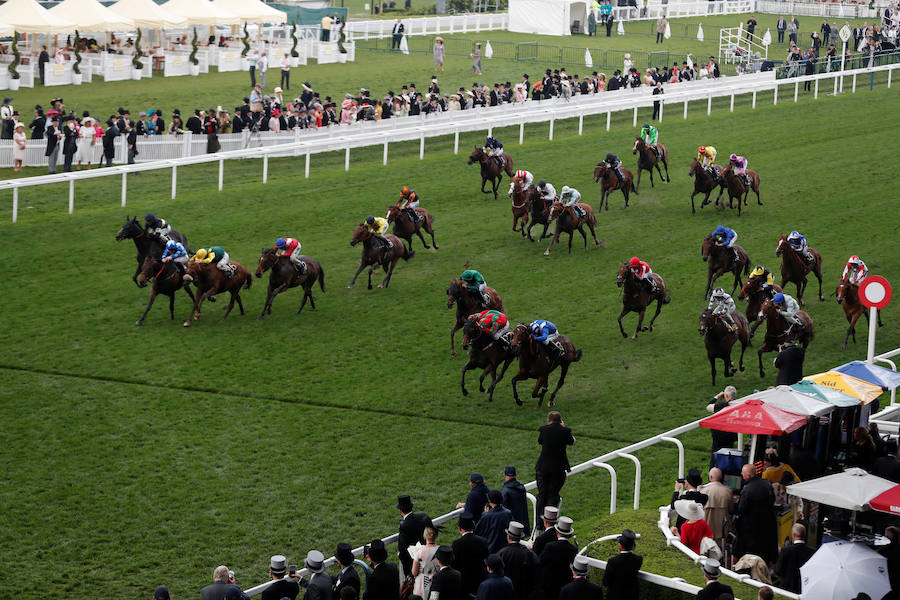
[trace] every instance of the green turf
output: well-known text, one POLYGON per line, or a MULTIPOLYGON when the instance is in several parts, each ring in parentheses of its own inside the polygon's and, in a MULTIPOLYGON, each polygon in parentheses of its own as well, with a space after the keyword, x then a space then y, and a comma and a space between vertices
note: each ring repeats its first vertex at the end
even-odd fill
MULTIPOLYGON (((311 179, 302 178, 302 160, 272 159, 268 185, 260 185, 260 161, 229 162, 224 192, 215 191, 215 166, 179 168, 179 198, 170 201, 168 171, 129 177, 129 206, 120 209, 118 178, 78 184, 75 215, 67 215, 65 185, 22 191, 19 222, 10 225, 8 192, 0 213, 5 277, 0 325, 0 442, 3 446, 1 503, 8 516, 0 538, 4 574, 0 589, 35 598, 46 585, 34 565, 53 565, 47 577, 63 593, 139 599, 162 582, 183 598, 207 583, 216 564, 232 566, 245 586, 264 580, 268 555, 283 552, 296 562, 313 546, 330 552, 338 541, 358 543, 396 528, 395 495, 408 492, 432 515, 449 510, 466 493, 466 473, 478 469, 497 487, 502 466, 516 463, 527 481, 537 453, 536 432, 547 411, 514 407, 507 379, 488 405, 479 393, 463 399, 457 386, 463 358, 450 359, 447 338, 453 315, 444 307, 446 282, 470 263, 502 294, 512 321, 549 318, 584 351, 557 402, 579 441, 570 455, 574 464, 702 416, 713 388, 697 324, 706 279, 699 243, 720 221, 736 227, 752 260, 777 268, 773 253, 778 233, 799 229, 824 256, 825 303, 807 296, 817 332, 805 365, 810 374, 865 355, 865 332, 847 352, 839 349, 847 325, 831 294, 848 254, 860 254, 874 272, 898 281, 892 175, 895 165, 888 160, 853 170, 848 158, 869 156, 871 123, 874 106, 886 130, 897 130, 898 97, 880 82, 874 90, 814 101, 806 93, 796 105, 783 96, 776 109, 765 94, 754 112, 743 97, 730 115, 727 100, 715 102, 712 118, 693 104, 687 122, 674 107, 660 129, 672 157, 672 183, 652 189, 646 183, 628 211, 616 195, 598 221, 604 247, 542 256, 542 247, 513 235, 508 200, 495 201, 477 193, 477 172, 452 152, 452 138, 428 142, 425 161, 418 161, 416 144, 392 148, 388 169, 380 166, 381 148, 354 152, 349 174, 340 153, 313 157, 311 179), (161 301, 141 328, 133 326, 148 297, 128 280, 134 267, 133 246, 112 240, 126 213, 140 215, 151 209, 188 234, 192 246, 223 244, 235 260, 251 266, 278 235, 296 235, 325 268, 328 293, 315 292, 318 309, 296 316, 297 290, 276 299, 271 317, 257 323, 266 283, 259 280, 244 294, 249 314, 217 322, 223 304, 207 305, 200 321, 188 330, 180 326, 189 309, 185 295, 178 298, 174 322, 161 301), (345 289, 359 258, 348 244, 353 225, 367 214, 380 214, 404 184, 412 184, 434 215, 439 251, 423 251, 399 266, 389 290, 345 289), (751 203, 742 217, 710 209, 690 215, 687 164, 699 143, 746 154, 762 178, 763 208, 751 203), (634 341, 621 339, 615 320, 621 302, 614 281, 617 264, 637 253, 667 280, 673 299, 651 332, 634 341)), ((515 145, 516 129, 496 130, 520 165, 560 186, 575 186, 596 207, 599 193, 591 178, 593 163, 611 149, 633 164, 631 114, 619 113, 607 134, 603 117, 587 117, 582 138, 574 120, 556 122, 554 142, 547 142, 547 125, 528 125, 525 145, 515 145)), ((608 478, 604 472, 573 476, 564 491, 564 511, 586 525, 608 508, 608 478)), ((667 499, 677 459, 671 445, 639 452, 644 465, 642 507, 653 508, 667 499)), ((746 371, 730 381, 742 393, 773 384, 772 354, 766 355, 767 376, 760 380, 751 348, 746 371)), ((704 466, 709 435, 701 431, 687 435, 688 466, 704 466)), ((886 308, 877 350, 900 346, 895 309, 886 308)), ((629 505, 632 464, 618 459, 620 508, 629 505)), ((462 149, 482 140, 473 134, 463 136, 462 149)))

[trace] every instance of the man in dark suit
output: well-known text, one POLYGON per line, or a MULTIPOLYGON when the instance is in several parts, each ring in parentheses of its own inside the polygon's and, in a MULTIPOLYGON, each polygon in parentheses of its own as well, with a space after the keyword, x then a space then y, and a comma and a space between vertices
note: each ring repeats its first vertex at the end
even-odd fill
POLYGON ((512 513, 503 506, 502 493, 498 490, 490 490, 488 494, 490 509, 483 513, 482 517, 475 526, 475 533, 487 540, 490 553, 497 553, 506 543, 506 530, 512 519, 512 513))
POLYGON ((774 584, 786 590, 799 593, 801 589, 801 580, 800 569, 811 557, 816 552, 806 544, 806 530, 802 524, 798 523, 792 526, 792 543, 781 548, 774 572, 777 578, 774 584))
POLYGON ((382 540, 375 538, 363 552, 372 564, 372 572, 368 579, 366 592, 363 596, 365 600, 399 600, 399 572, 396 565, 386 562, 387 556, 387 551, 382 540))
POLYGON ((639 600, 639 585, 638 574, 644 557, 633 552, 636 544, 636 533, 626 528, 617 539, 619 554, 609 558, 602 582, 607 588, 607 600, 639 600))
MULTIPOLYGON (((536 554, 540 555, 540 553, 547 544, 557 539, 555 526, 559 518, 559 509, 554 506, 545 506, 543 512, 541 521, 543 526, 543 531, 534 541, 532 547, 536 554)), ((542 528, 536 524, 536 529, 542 528)))
POLYGON ((107 128, 103 135, 102 143, 103 147, 103 155, 106 167, 111 167, 115 153, 115 144, 120 134, 117 126, 111 115, 111 118, 106 121, 107 128))
POLYGON ((516 600, 525 600, 531 597, 538 587, 539 565, 539 559, 535 552, 522 543, 525 533, 523 524, 512 520, 507 529, 507 540, 508 544, 501 549, 498 554, 503 561, 505 575, 512 581, 516 600))
MULTIPOLYGON (((270 560, 270 567, 269 574, 273 582, 270 586, 263 591, 261 595, 261 600, 281 600, 288 597, 291 600, 295 600, 299 592, 299 585, 297 581, 293 579, 285 577, 287 568, 285 555, 273 555, 270 560)), ((202 600, 213 600, 205 598, 202 600)))
POLYGON ((59 140, 61 135, 59 131, 59 122, 56 110, 51 110, 49 113, 49 122, 45 132, 47 142, 44 155, 48 157, 48 174, 55 174, 59 151, 59 140))
POLYGON ((392 50, 401 48, 400 47, 405 27, 402 23, 401 19, 397 19, 396 23, 393 25, 392 32, 392 44, 391 48, 392 50))
POLYGON ((332 588, 333 584, 330 576, 324 573, 324 556, 320 551, 314 550, 310 550, 304 562, 304 566, 311 574, 309 579, 303 578, 296 574, 299 584, 306 589, 304 600, 332 600, 332 588))
POLYGON ((570 429, 566 427, 559 412, 551 411, 548 416, 548 423, 540 428, 538 442, 542 447, 541 453, 537 461, 535 468, 538 492, 536 509, 539 515, 543 513, 544 506, 559 506, 560 498, 560 492, 565 482, 566 474, 570 467, 567 455, 567 446, 575 444, 575 440, 570 429))
POLYGON ((545 595, 548 600, 557 600, 561 589, 572 581, 571 565, 577 553, 577 547, 568 540, 574 535, 572 519, 562 516, 556 525, 557 535, 557 540, 546 545, 539 556, 542 569, 542 573, 545 595))
POLYGON ((489 106, 498 106, 501 102, 501 92, 499 83, 495 83, 491 92, 489 96, 489 106))
POLYGON ((733 599, 733 591, 729 586, 719 583, 718 579, 721 573, 719 562, 714 559, 705 559, 702 568, 704 576, 706 580, 706 586, 698 592, 696 596, 697 600, 721 600, 723 595, 730 595, 733 599))
POLYGON ((805 354, 805 350, 797 344, 795 340, 787 340, 779 347, 779 353, 775 359, 774 366, 778 369, 778 373, 776 377, 775 385, 791 385, 800 381, 803 379, 803 366, 805 354))
POLYGON ((39 55, 38 63, 39 67, 39 74, 41 85, 45 85, 45 74, 46 64, 50 62, 50 58, 46 48, 46 46, 41 46, 41 51, 39 55))
MULTIPOLYGON (((680 479, 676 482, 670 505, 670 509, 674 510, 676 500, 690 500, 698 503, 705 507, 708 501, 708 496, 698 489, 703 485, 701 473, 697 468, 690 469, 686 478, 680 479)), ((679 532, 686 519, 679 515, 676 521, 675 526, 679 532)))
POLYGON ((190 117, 186 123, 186 128, 190 131, 195 135, 200 135, 203 130, 203 126, 201 118, 201 109, 195 109, 194 114, 190 117))
POLYGON ((439 567, 433 578, 430 590, 429 600, 463 600, 463 595, 462 578, 460 572, 451 567, 454 558, 452 549, 448 546, 440 546, 434 555, 435 559, 438 563, 439 567))
POLYGON ((581 555, 576 555, 571 566, 573 577, 573 581, 563 587, 560 591, 559 600, 603 600, 603 592, 601 586, 590 582, 588 576, 590 567, 587 561, 587 558, 581 555))
POLYGON ((529 513, 529 509, 525 486, 517 479, 517 471, 515 466, 506 466, 504 470, 504 476, 505 480, 501 490, 504 506, 509 509, 512 514, 512 519, 524 525, 526 534, 529 535, 531 531, 529 513))
POLYGON ((455 508, 463 508, 464 512, 468 512, 476 523, 481 517, 487 504, 487 497, 489 490, 484 481, 483 476, 479 473, 475 472, 470 475, 470 490, 465 501, 457 504, 455 508))
POLYGON ((201 589, 201 600, 224 600, 225 594, 225 590, 228 585, 228 566, 219 566, 214 570, 213 577, 213 583, 201 589))
POLYGON ((358 573, 353 565, 354 558, 350 544, 346 543, 339 543, 334 556, 341 569, 338 575, 332 578, 333 586, 332 598, 340 598, 341 592, 344 588, 351 588, 355 590, 354 598, 358 599, 361 587, 361 582, 358 573))
POLYGON ((452 549, 454 555, 453 568, 459 571, 462 577, 463 593, 467 595, 475 595, 480 584, 486 576, 484 561, 489 554, 488 543, 484 538, 473 533, 475 525, 473 515, 467 512, 463 512, 458 519, 458 526, 460 537, 453 542, 452 549))
POLYGON ((878 458, 873 465, 872 474, 896 483, 900 483, 900 461, 897 457, 898 445, 895 440, 890 440, 884 444, 886 455, 878 458))
POLYGON ((614 13, 610 12, 606 20, 606 37, 611 37, 611 33, 615 19, 614 13))
POLYGON ((529 76, 526 72, 522 77, 522 83, 525 89, 525 97, 527 98, 530 94, 531 89, 531 85, 529 80, 529 76))
POLYGON ((418 542, 424 544, 425 540, 423 535, 425 528, 432 526, 432 520, 424 513, 413 513, 413 504, 409 495, 400 495, 398 499, 397 509, 403 514, 399 527, 398 548, 398 556, 403 569, 404 577, 410 576, 412 567, 412 559, 407 549, 418 542))
POLYGON ((774 507, 774 492, 769 481, 758 476, 753 465, 745 464, 742 468, 742 477, 744 481, 736 511, 738 517, 737 526, 740 555, 750 553, 759 556, 767 562, 774 562, 777 557, 777 522, 774 507))
POLYGON ((787 21, 784 16, 780 16, 777 22, 777 27, 776 25, 778 36, 778 43, 782 44, 784 40, 784 34, 787 28, 787 21))

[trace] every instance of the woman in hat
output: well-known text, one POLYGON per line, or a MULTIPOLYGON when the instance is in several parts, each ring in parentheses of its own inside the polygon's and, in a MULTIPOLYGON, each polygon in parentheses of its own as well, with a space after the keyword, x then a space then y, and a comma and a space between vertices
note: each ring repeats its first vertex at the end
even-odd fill
POLYGON ((21 122, 14 123, 13 146, 14 170, 15 172, 21 171, 25 157, 26 146, 27 142, 27 137, 24 131, 25 125, 21 122))
POLYGON ((434 66, 442 71, 444 70, 444 60, 445 52, 444 41, 442 37, 439 36, 435 38, 433 50, 434 66))
MULTIPOLYGON (((701 504, 690 500, 679 500, 675 502, 676 512, 686 520, 681 529, 680 541, 694 552, 700 554, 701 539, 708 537, 712 538, 712 531, 705 519, 705 513, 701 504)), ((674 535, 678 535, 678 530, 673 526, 671 529, 674 535)))
POLYGON ((81 170, 82 161, 87 163, 87 169, 90 170, 94 152, 95 135, 96 131, 93 127, 93 119, 89 116, 84 116, 78 136, 77 170, 81 170))
POLYGON ((481 54, 481 44, 476 42, 475 51, 469 55, 473 58, 472 70, 478 75, 482 75, 481 54))
POLYGON ((438 547, 436 543, 437 531, 431 527, 426 527, 423 534, 426 544, 422 546, 417 545, 418 550, 411 548, 411 552, 418 552, 412 556, 414 560, 411 571, 415 578, 414 593, 422 598, 429 598, 431 585, 434 573, 437 569, 434 557, 438 547))

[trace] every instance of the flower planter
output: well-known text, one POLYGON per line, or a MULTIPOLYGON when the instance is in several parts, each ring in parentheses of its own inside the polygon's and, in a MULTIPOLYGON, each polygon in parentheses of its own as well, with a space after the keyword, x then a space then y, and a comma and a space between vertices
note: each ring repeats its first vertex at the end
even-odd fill
POLYGON ((245 57, 241 59, 241 70, 244 71, 249 71, 250 63, 249 59, 245 57))
POLYGON ((20 79, 16 79, 10 78, 8 82, 8 89, 12 91, 15 91, 19 89, 20 85, 20 79))
POLYGON ((77 74, 73 73, 72 76, 72 84, 75 85, 81 85, 83 81, 83 76, 82 72, 77 74))
POLYGON ((191 76, 198 76, 200 72, 200 68, 199 64, 193 64, 189 65, 189 72, 191 76))
POLYGON ((132 67, 132 80, 140 80, 142 77, 142 70, 134 67, 132 67))
POLYGON ((289 58, 289 63, 292 68, 295 68, 299 66, 299 57, 293 57, 293 56, 289 58))

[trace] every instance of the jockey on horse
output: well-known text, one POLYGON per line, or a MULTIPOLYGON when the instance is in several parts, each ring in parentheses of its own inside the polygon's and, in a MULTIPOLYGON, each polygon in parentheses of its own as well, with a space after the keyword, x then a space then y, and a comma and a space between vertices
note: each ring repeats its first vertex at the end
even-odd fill
POLYGON ((536 319, 529 326, 530 333, 534 341, 540 343, 544 346, 552 360, 559 362, 565 358, 565 350, 557 341, 559 334, 557 328, 553 323, 540 319, 536 319))
POLYGON ((162 263, 174 262, 181 275, 184 276, 186 271, 186 266, 189 259, 187 252, 183 245, 181 243, 174 240, 169 240, 166 244, 164 251, 161 257, 162 263))
POLYGON ((648 147, 652 149, 658 161, 660 158, 660 153, 657 146, 658 136, 658 132, 657 128, 648 123, 644 123, 640 132, 640 137, 648 147))
POLYGON ((561 191, 560 201, 564 202, 565 207, 572 210, 576 216, 580 218, 584 217, 583 210, 577 205, 581 200, 581 195, 578 190, 564 185, 561 191))
POLYGON ((731 314, 736 311, 736 306, 732 297, 721 287, 717 287, 712 294, 707 310, 711 310, 713 315, 719 316, 725 324, 729 331, 734 332, 737 326, 731 314))
POLYGON ((471 297, 479 299, 482 306, 489 306, 492 301, 491 297, 486 290, 487 286, 484 278, 478 270, 467 269, 460 275, 460 279, 466 283, 467 289, 471 297))
MULTIPOLYGON (((533 188, 533 175, 530 171, 524 170, 517 170, 515 173, 513 178, 518 178, 521 183, 523 191, 527 193, 529 189, 533 188)), ((512 198, 514 184, 511 180, 508 196, 512 198)))
POLYGON ((868 274, 868 269, 864 262, 857 256, 853 255, 848 260, 842 274, 842 279, 847 278, 850 284, 859 285, 868 274))
POLYGON ((366 217, 365 223, 365 227, 374 234, 374 237, 382 249, 390 248, 390 243, 382 236, 387 232, 389 225, 386 219, 370 215, 366 217))
POLYGON ((501 169, 503 169, 505 164, 503 157, 503 143, 492 136, 487 136, 483 150, 486 154, 496 160, 501 169))
POLYGON ((537 212, 545 212, 551 204, 556 200, 557 196, 556 190, 551 184, 544 180, 540 180, 537 185, 537 189, 540 199, 543 203, 543 209, 537 212))
POLYGON ((720 225, 712 232, 711 236, 719 246, 729 249, 731 254, 731 261, 727 270, 731 270, 730 267, 734 266, 739 260, 737 250, 733 247, 738 237, 738 235, 733 229, 720 225))
POLYGON ((730 154, 729 163, 732 167, 735 175, 741 177, 746 187, 751 188, 752 184, 749 173, 746 172, 748 164, 748 161, 745 157, 734 154, 730 154))
POLYGON ((634 274, 642 283, 645 287, 648 293, 652 295, 656 288, 652 270, 648 264, 635 256, 629 260, 629 267, 634 274))
POLYGON ((761 285, 761 289, 769 296, 771 292, 772 288, 775 284, 773 275, 769 269, 759 265, 754 268, 749 275, 749 279, 752 279, 756 277, 763 277, 764 279, 761 285))
MULTIPOLYGON (((228 280, 232 278, 234 273, 234 269, 230 262, 228 253, 222 247, 214 246, 213 247, 201 248, 194 256, 190 258, 189 262, 199 261, 208 264, 215 262, 217 268, 223 272, 228 280)), ((191 275, 185 275, 185 280, 192 281, 191 275)))
POLYGON ((396 205, 409 216, 413 224, 417 223, 420 219, 420 218, 415 209, 419 206, 419 198, 415 190, 411 190, 408 186, 403 186, 401 190, 401 195, 396 205))
POLYGON ((164 244, 170 240, 168 236, 172 229, 171 225, 163 219, 157 218, 152 212, 148 212, 145 216, 145 230, 147 234, 158 239, 164 244))
POLYGON ((787 240, 793 249, 802 256, 803 260, 808 264, 814 263, 815 259, 809 251, 808 245, 805 237, 797 231, 793 231, 788 235, 787 240))
POLYGON ((286 238, 282 237, 277 239, 274 248, 277 256, 288 256, 291 263, 299 274, 305 274, 307 270, 307 265, 301 260, 301 244, 297 239, 288 237, 286 238))
POLYGON ((616 155, 610 152, 605 156, 604 162, 609 168, 613 170, 620 184, 624 183, 624 174, 621 172, 622 162, 616 155))
POLYGON ((701 166, 715 181, 719 182, 719 173, 712 167, 717 155, 717 150, 712 146, 700 146, 698 149, 697 159, 701 166))
POLYGON ((506 315, 496 310, 485 310, 470 316, 476 318, 476 325, 485 333, 491 335, 493 339, 508 347, 508 343, 505 336, 509 328, 508 319, 506 315))
POLYGON ((789 335, 793 330, 794 326, 798 328, 797 335, 801 333, 804 327, 803 321, 797 314, 800 309, 800 307, 796 300, 788 294, 780 293, 776 293, 772 300, 778 312, 790 325, 784 335, 789 335))

